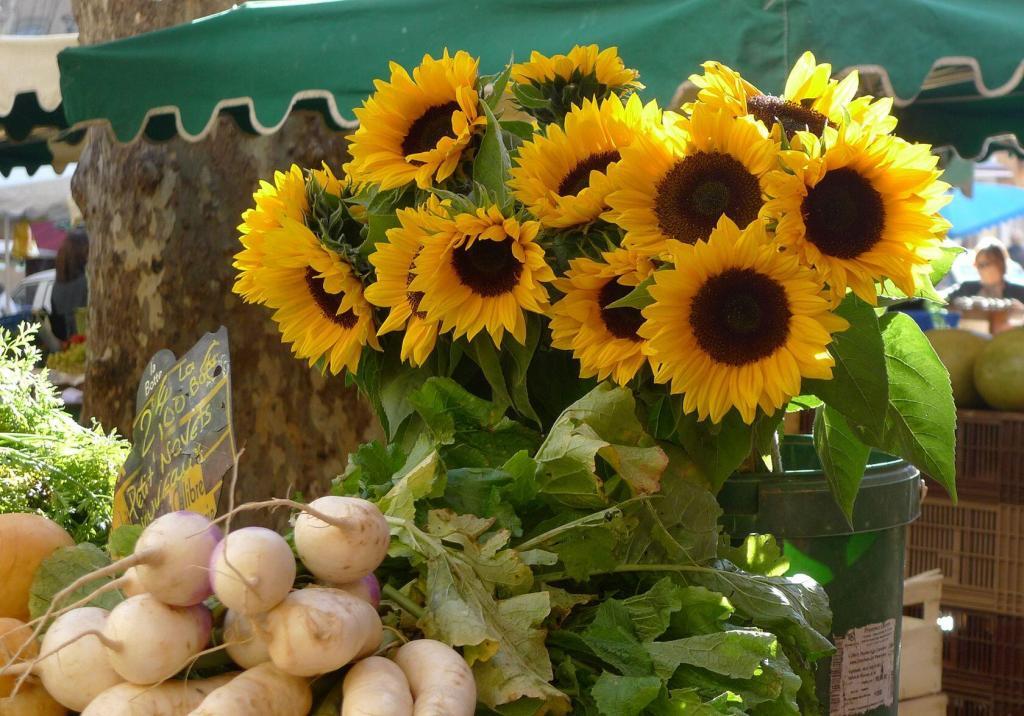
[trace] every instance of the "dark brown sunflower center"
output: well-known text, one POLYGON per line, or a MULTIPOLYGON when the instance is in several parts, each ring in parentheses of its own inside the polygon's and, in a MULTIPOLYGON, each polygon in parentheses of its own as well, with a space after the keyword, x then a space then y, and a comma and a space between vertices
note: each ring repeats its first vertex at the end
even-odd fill
POLYGON ((307 267, 305 277, 306 283, 311 296, 317 304, 325 318, 345 328, 352 328, 358 321, 357 316, 350 310, 346 311, 340 315, 337 313, 344 295, 343 293, 335 294, 328 293, 324 288, 323 279, 319 278, 314 268, 307 267))
POLYGON ((770 355, 784 344, 789 334, 790 311, 784 288, 771 277, 751 269, 730 269, 707 280, 694 297, 689 320, 691 328, 701 349, 717 362, 735 366, 748 364, 770 355))
POLYGON ((439 140, 446 136, 452 136, 452 114, 460 109, 459 103, 453 101, 442 105, 434 106, 428 109, 418 118, 410 126, 402 143, 402 151, 404 156, 425 152, 435 148, 439 140))
POLYGON ((605 172, 610 164, 619 160, 620 156, 618 151, 613 150, 592 155, 579 163, 562 179, 557 191, 560 196, 572 196, 576 195, 589 186, 590 173, 594 171, 605 172))
POLYGON ((453 266, 460 281, 478 295, 486 297, 498 296, 513 290, 518 283, 522 270, 522 264, 513 256, 511 240, 497 241, 486 239, 477 239, 470 247, 458 247, 453 253, 453 266))
POLYGON ((882 197, 866 178, 851 168, 840 168, 827 173, 815 187, 811 188, 802 203, 802 212, 805 224, 807 239, 826 255, 843 259, 853 259, 871 249, 881 238, 885 220, 885 211, 882 197))
POLYGON ((601 289, 598 296, 598 303, 601 309, 601 317, 608 331, 617 338, 624 338, 637 342, 641 340, 637 333, 644 320, 639 309, 625 307, 621 308, 607 308, 608 305, 624 297, 632 291, 634 287, 621 285, 616 279, 610 279, 601 289))
POLYGON ((724 213, 742 228, 755 220, 762 205, 762 196, 757 178, 739 161, 730 155, 716 152, 699 152, 678 161, 656 187, 655 212, 662 233, 686 243, 693 243, 701 239, 706 239, 724 213))
POLYGON ((818 136, 822 136, 825 126, 830 123, 825 115, 807 106, 774 95, 756 95, 747 99, 747 108, 750 113, 770 128, 776 123, 780 123, 788 138, 792 136, 798 131, 809 131, 818 136))

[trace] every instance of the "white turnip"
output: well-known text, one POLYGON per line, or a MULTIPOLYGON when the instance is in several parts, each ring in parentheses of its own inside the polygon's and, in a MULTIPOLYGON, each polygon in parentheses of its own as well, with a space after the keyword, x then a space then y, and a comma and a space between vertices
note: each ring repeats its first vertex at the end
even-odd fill
POLYGON ((137 542, 133 554, 112 564, 80 577, 54 595, 46 612, 36 620, 36 636, 50 618, 89 601, 92 596, 130 582, 123 577, 103 585, 71 607, 58 608, 65 599, 91 582, 134 568, 134 576, 145 590, 164 603, 176 606, 189 606, 200 603, 211 594, 208 571, 210 555, 221 538, 220 530, 202 515, 187 511, 179 511, 161 516, 144 529, 137 542))
POLYGON ((268 662, 245 671, 223 686, 212 691, 189 716, 306 716, 312 705, 312 694, 306 679, 284 673, 268 662))
POLYGON ((68 612, 57 618, 46 633, 40 648, 40 659, 34 666, 33 671, 39 675, 45 688, 53 698, 66 707, 74 711, 82 711, 98 694, 123 680, 110 664, 103 641, 102 632, 108 622, 109 614, 106 610, 95 607, 82 607, 68 612))
POLYGON ((310 502, 309 507, 330 518, 329 523, 307 512, 300 514, 296 520, 294 532, 296 548, 301 560, 317 579, 332 584, 343 584, 356 581, 373 572, 386 556, 390 540, 390 529, 385 517, 373 503, 355 497, 326 496, 310 502))
POLYGON ((187 511, 179 511, 158 517, 142 532, 135 546, 135 556, 140 560, 135 569, 137 578, 148 592, 161 601, 172 606, 188 606, 199 604, 211 594, 208 570, 211 554, 223 535, 220 530, 202 515, 187 511))
POLYGON ((265 612, 277 605, 290 592, 296 573, 296 563, 290 547, 284 538, 274 531, 261 527, 247 527, 232 532, 215 547, 210 560, 210 583, 219 600, 229 609, 249 615, 265 612))
POLYGON ((118 604, 110 613, 102 632, 108 641, 107 657, 114 670, 126 680, 138 684, 152 684, 170 677, 188 665, 189 659, 202 650, 209 638, 211 627, 210 611, 204 606, 174 607, 163 603, 149 593, 130 598, 118 604))
POLYGON ((402 669, 389 659, 372 655, 354 664, 346 675, 343 684, 343 696, 341 716, 412 716, 414 705, 410 687, 402 669))
POLYGON ((206 696, 214 690, 228 683, 237 674, 225 674, 205 679, 171 680, 152 686, 138 685, 125 682, 112 687, 99 694, 82 713, 81 716, 185 716, 200 705, 206 696))
POLYGON ((269 612, 256 624, 257 630, 264 631, 271 660, 281 671, 298 676, 312 676, 336 670, 360 655, 371 653, 379 646, 383 632, 381 620, 375 609, 366 602, 342 590, 316 587, 292 592, 279 605, 269 612))
POLYGON ((434 640, 422 639, 408 642, 397 650, 394 659, 408 680, 414 700, 414 716, 473 716, 476 708, 476 685, 471 669, 461 655, 449 646, 434 640))
POLYGON ((242 614, 229 609, 224 616, 223 636, 226 652, 233 661, 241 667, 247 669, 270 660, 267 644, 261 635, 256 632, 249 618, 242 614))

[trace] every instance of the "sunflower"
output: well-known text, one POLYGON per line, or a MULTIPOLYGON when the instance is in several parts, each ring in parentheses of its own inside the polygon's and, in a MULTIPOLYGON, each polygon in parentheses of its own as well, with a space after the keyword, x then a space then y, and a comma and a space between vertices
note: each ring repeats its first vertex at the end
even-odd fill
POLYGON ((513 64, 510 77, 518 85, 529 87, 546 102, 541 106, 535 101, 522 107, 526 111, 545 123, 558 122, 576 105, 587 99, 599 101, 613 95, 621 95, 644 87, 637 80, 639 72, 626 67, 614 46, 601 51, 597 45, 574 46, 566 55, 558 54, 548 57, 536 51, 532 52, 528 62, 513 64))
POLYGON ((507 329, 518 343, 525 343, 526 327, 524 311, 543 313, 548 307, 547 290, 542 284, 555 278, 546 262, 543 249, 535 240, 540 226, 535 220, 522 222, 512 217, 505 217, 496 205, 450 216, 431 217, 430 234, 423 237, 423 247, 414 264, 414 278, 408 287, 409 291, 422 293, 418 308, 430 322, 440 322, 442 332, 454 331, 455 338, 465 335, 471 340, 482 330, 486 330, 497 347, 507 329))
POLYGON ((763 204, 763 177, 777 165, 777 145, 769 139, 766 128, 750 117, 735 117, 723 111, 698 107, 688 120, 666 113, 665 126, 656 132, 639 135, 633 143, 622 149, 622 159, 609 171, 614 190, 606 197, 610 208, 603 217, 625 229, 624 247, 652 255, 660 253, 669 238, 690 244, 707 237, 724 214, 743 228, 756 220, 763 204))
POLYGON ((377 281, 366 289, 366 299, 374 305, 390 309, 389 315, 378 331, 378 335, 405 328, 401 349, 401 359, 415 366, 422 365, 435 347, 438 331, 437 321, 426 321, 426 315, 419 307, 423 294, 409 290, 414 277, 413 266, 432 227, 438 223, 443 208, 435 196, 430 196, 425 207, 398 209, 396 214, 401 226, 388 230, 386 243, 378 244, 375 251, 369 258, 376 270, 377 281))
MULTIPOLYGON (((235 256, 234 267, 240 271, 233 290, 249 302, 265 303, 265 286, 256 276, 269 265, 266 256, 266 243, 272 240, 290 242, 298 224, 305 224, 322 242, 339 238, 319 235, 320 218, 310 206, 310 196, 330 195, 339 198, 344 194, 348 186, 347 179, 338 179, 325 162, 321 168, 304 172, 295 164, 286 172, 275 172, 274 185, 261 180, 259 190, 254 194, 255 206, 245 211, 242 216, 243 222, 238 228, 243 249, 235 256)), ((346 220, 337 224, 340 229, 348 228, 349 221, 346 214, 346 220)))
POLYGON ((753 422, 759 406, 766 415, 774 413, 800 391, 802 377, 830 379, 834 361, 827 349, 833 332, 845 330, 849 324, 829 311, 829 304, 813 271, 801 265, 792 254, 781 252, 767 239, 763 224, 757 221, 742 231, 727 217, 723 217, 708 239, 691 245, 671 241, 670 250, 674 268, 655 272, 650 292, 654 302, 641 311, 645 321, 639 330, 659 383, 671 382, 671 392, 683 394, 683 411, 717 423, 734 407, 747 425, 753 422))
POLYGON ((308 209, 305 180, 301 169, 293 164, 287 172, 275 171, 273 184, 261 179, 259 188, 253 196, 256 205, 242 213, 242 223, 238 228, 243 249, 235 256, 234 267, 240 271, 232 290, 249 302, 261 303, 265 302, 264 287, 254 279, 265 264, 264 246, 268 232, 281 229, 285 221, 302 222, 308 209))
POLYGON ((640 72, 626 67, 615 46, 602 50, 596 45, 582 46, 576 45, 566 55, 558 54, 548 57, 537 51, 532 51, 528 62, 514 64, 511 71, 511 79, 517 83, 541 85, 558 79, 569 81, 579 77, 587 78, 591 77, 606 88, 621 89, 638 89, 643 87, 637 80, 640 72))
POLYGON ((876 304, 875 282, 887 278, 908 295, 915 293, 916 274, 925 271, 949 225, 937 212, 948 201, 946 184, 938 180, 937 159, 925 145, 915 145, 888 135, 872 134, 852 126, 838 133, 835 143, 830 145, 807 135, 804 139, 804 151, 783 152, 783 161, 789 171, 776 170, 766 178, 770 198, 765 207, 765 216, 777 220, 776 241, 794 252, 803 263, 816 269, 829 287, 835 301, 841 300, 848 287, 864 300, 876 304))
POLYGON ((308 227, 292 218, 284 218, 281 227, 268 232, 265 244, 262 268, 253 274, 253 280, 258 286, 262 302, 275 310, 272 316, 282 334, 282 341, 292 345, 292 352, 299 358, 308 360, 311 365, 324 358, 327 368, 335 375, 344 368, 355 373, 363 346, 368 345, 380 350, 374 331, 372 309, 363 296, 363 286, 347 262, 324 246, 308 227))
MULTIPOLYGON (((890 115, 892 100, 888 98, 879 100, 866 96, 855 98, 860 77, 855 70, 840 81, 831 79, 831 64, 817 64, 812 52, 805 52, 797 61, 790 73, 781 96, 765 94, 744 79, 734 70, 718 62, 703 63, 704 75, 693 75, 688 79, 699 88, 697 103, 724 110, 736 116, 749 114, 771 128, 777 141, 782 135, 775 129, 779 124, 790 139, 797 131, 807 131, 822 137, 826 127, 838 128, 848 118, 877 132, 889 133, 896 127, 896 119, 890 115)), ((683 109, 691 113, 696 105, 686 105, 683 109)))
POLYGON ((566 295, 549 310, 553 347, 572 351, 575 358, 580 361, 582 379, 597 376, 598 381, 610 377, 618 384, 625 386, 648 360, 642 350, 643 342, 637 332, 643 320, 640 311, 634 308, 610 308, 606 307, 628 294, 652 272, 654 267, 649 258, 622 248, 603 253, 603 262, 582 258, 573 260, 565 277, 556 280, 554 286, 566 295))
POLYGON ((606 208, 604 200, 611 189, 607 176, 608 169, 620 158, 620 149, 630 144, 637 134, 660 121, 660 111, 654 102, 643 105, 638 95, 632 95, 625 104, 615 94, 599 103, 588 99, 565 115, 564 128, 556 124, 549 124, 544 132, 521 146, 509 183, 514 195, 547 227, 565 228, 587 223, 599 217, 606 208))
POLYGON ((376 92, 355 113, 361 125, 350 140, 350 175, 357 184, 376 183, 386 190, 402 186, 414 181, 423 190, 451 176, 474 135, 486 124, 486 118, 479 113, 477 83, 479 62, 462 50, 450 57, 447 50, 438 61, 427 55, 411 75, 397 63, 391 63, 390 82, 375 81, 376 92))

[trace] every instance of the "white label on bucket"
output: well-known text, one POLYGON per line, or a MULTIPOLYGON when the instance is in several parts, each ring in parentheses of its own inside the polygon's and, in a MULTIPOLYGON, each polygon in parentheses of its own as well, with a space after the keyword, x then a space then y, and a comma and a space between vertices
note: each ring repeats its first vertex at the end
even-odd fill
POLYGON ((895 654, 895 618, 884 622, 867 625, 849 630, 845 635, 836 638, 836 651, 832 658, 831 669, 830 712, 831 716, 855 716, 882 706, 892 706, 894 697, 893 671, 895 654))

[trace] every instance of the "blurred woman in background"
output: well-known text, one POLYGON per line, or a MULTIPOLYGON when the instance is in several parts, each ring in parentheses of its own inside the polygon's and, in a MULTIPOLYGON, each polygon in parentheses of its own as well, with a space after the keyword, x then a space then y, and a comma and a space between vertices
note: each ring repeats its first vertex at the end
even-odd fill
POLYGON ((979 281, 965 281, 958 286, 947 296, 948 300, 963 297, 1005 298, 1024 302, 1024 286, 1006 280, 1006 273, 1010 258, 1007 250, 1003 243, 995 239, 990 239, 975 250, 974 265, 979 275, 979 281))
POLYGON ((50 322, 54 335, 63 342, 77 333, 75 314, 76 309, 87 305, 88 291, 86 272, 89 245, 87 233, 81 227, 70 231, 61 245, 56 256, 56 281, 52 289, 50 322))

